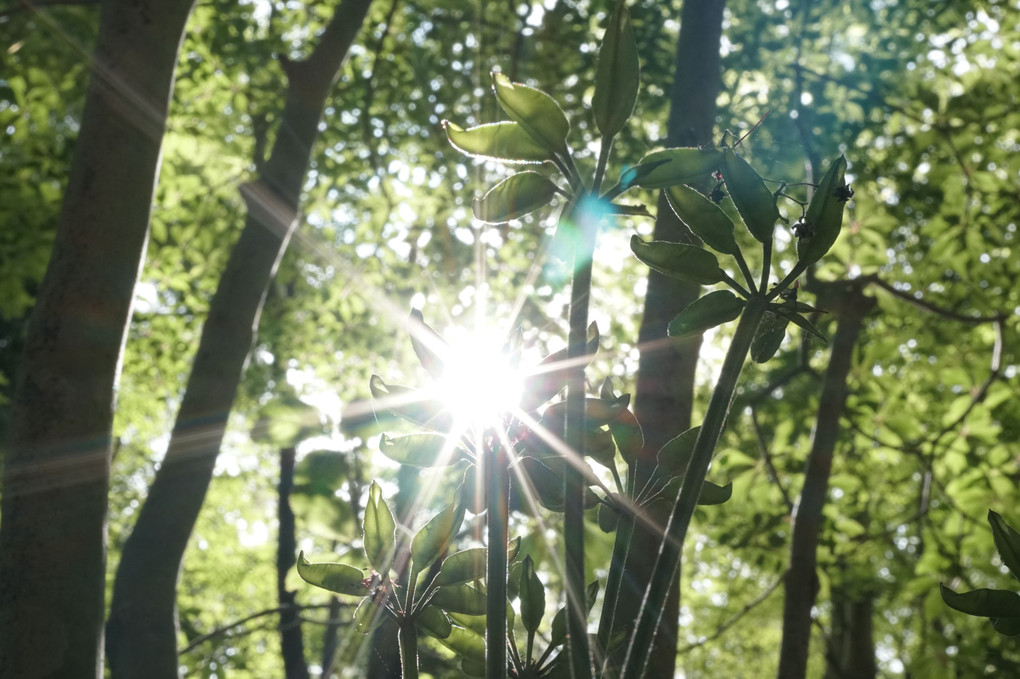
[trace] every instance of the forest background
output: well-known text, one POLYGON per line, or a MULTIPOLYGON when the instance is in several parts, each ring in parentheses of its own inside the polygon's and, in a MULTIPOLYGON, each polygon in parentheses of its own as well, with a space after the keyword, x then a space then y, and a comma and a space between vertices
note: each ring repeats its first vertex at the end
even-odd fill
MULTIPOLYGON (((412 306, 455 339, 480 324, 502 337, 519 324, 534 359, 565 345, 563 267, 545 256, 554 220, 536 213, 506 227, 472 221, 470 201, 505 172, 499 167, 466 159, 450 147, 440 123, 447 117, 464 125, 498 120, 487 73, 498 70, 550 92, 575 122, 574 145, 583 148, 595 136, 585 107, 609 4, 600 2, 169 2, 149 20, 151 35, 112 20, 132 2, 19 3, 0 11, 0 433, 5 447, 2 572, 63 510, 107 506, 109 541, 105 564, 73 543, 39 573, 55 591, 83 593, 59 568, 88 574, 90 563, 103 568, 111 661, 122 630, 145 634, 147 617, 118 618, 120 556, 147 499, 154 522, 177 511, 175 501, 197 515, 181 534, 155 533, 187 546, 175 598, 176 561, 161 563, 179 618, 176 648, 169 651, 186 676, 282 676, 287 634, 300 629, 302 658, 313 675, 330 666, 342 676, 385 671, 386 660, 351 629, 349 605, 287 577, 295 552, 280 522, 281 489, 297 515, 291 537, 308 555, 343 554, 358 544, 358 517, 370 479, 383 479, 389 495, 413 485, 413 476, 378 454, 379 429, 367 404, 373 373, 405 384, 424 384, 428 376, 416 365, 404 320, 412 306), (93 212, 81 219, 76 183, 112 171, 116 210, 134 211, 150 226, 121 358, 117 323, 89 326, 104 338, 81 337, 84 349, 49 363, 54 372, 102 362, 87 350, 93 340, 112 350, 105 406, 101 395, 65 404, 63 422, 108 410, 118 364, 108 492, 41 512, 17 512, 17 442, 26 440, 14 385, 19 370, 32 370, 32 345, 25 352, 60 223, 110 220, 108 239, 53 254, 53 262, 98 260, 87 281, 115 263, 129 220, 93 212), (232 276, 257 310, 265 283, 245 279, 255 268, 267 279, 277 250, 257 262, 228 263, 247 221, 278 225, 275 238, 286 246, 291 208, 298 224, 268 288, 256 339, 234 399, 192 404, 193 413, 224 420, 231 415, 221 451, 202 457, 213 474, 207 492, 154 490, 216 292, 232 276), (126 71, 122 82, 173 81, 164 134, 157 105, 138 138, 157 130, 163 153, 154 195, 129 187, 147 178, 99 164, 69 175, 74 152, 106 142, 86 105, 90 54, 126 71), (290 156, 277 128, 289 110, 303 120, 312 153, 306 168, 290 156), (301 198, 265 208, 260 188, 301 198), (316 110, 287 84, 299 82, 325 105, 316 110), (153 56, 130 66, 126 56, 171 53, 170 71, 153 56), (349 49, 315 50, 350 33, 349 49), (179 56, 167 26, 184 27, 179 56), (340 72, 314 79, 331 58, 340 72), (280 605, 293 589, 302 610, 280 605)), ((854 189, 843 234, 804 286, 817 293, 817 307, 850 289, 866 308, 850 357, 845 409, 828 425, 835 441, 830 469, 819 479, 808 458, 830 349, 792 332, 775 360, 748 369, 711 473, 734 497, 720 507, 701 508, 683 565, 677 670, 684 677, 761 676, 778 664, 794 504, 821 488, 816 603, 808 675, 942 677, 1020 674, 1020 651, 986 622, 944 607, 939 581, 962 590, 1015 585, 997 557, 984 514, 991 508, 1019 526, 1020 378, 1017 374, 1020 10, 1015 2, 729 2, 721 12, 717 95, 710 139, 728 129, 740 136, 770 114, 741 145, 751 162, 765 176, 793 183, 817 177, 825 159, 843 152, 854 189)), ((608 375, 641 406, 639 337, 650 282, 628 250, 631 233, 652 234, 652 219, 616 220, 601 236, 594 269, 592 316, 603 335, 587 378, 596 386, 608 375)), ((632 160, 688 133, 670 128, 686 97, 674 84, 715 76, 710 59, 678 60, 681 3, 636 2, 630 6, 642 66, 642 90, 633 116, 613 151, 632 160)), ((103 621, 89 617, 87 595, 65 596, 59 624, 43 615, 20 621, 46 648, 74 648, 84 628, 95 639, 103 621)), ((701 345, 692 420, 699 421, 728 330, 710 333, 701 345)), ((549 558, 557 540, 530 542, 546 579, 559 580, 549 558)), ((589 561, 607 563, 611 542, 592 527, 589 561)), ((251 336, 227 329, 215 334, 244 359, 251 336)), ((91 467, 55 463, 45 473, 91 480, 91 467)), ((134 564, 137 588, 158 570, 142 550, 134 564)), ((838 312, 815 320, 831 338, 838 312)), ((71 497, 64 480, 45 491, 71 497)))

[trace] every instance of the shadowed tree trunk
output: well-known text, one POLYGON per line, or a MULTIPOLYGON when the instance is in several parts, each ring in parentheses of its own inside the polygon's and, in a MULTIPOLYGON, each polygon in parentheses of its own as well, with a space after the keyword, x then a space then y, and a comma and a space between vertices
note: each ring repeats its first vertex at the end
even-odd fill
MULTIPOLYGON (((641 488, 655 467, 657 450, 669 440, 690 427, 695 372, 701 339, 678 342, 666 338, 666 326, 681 310, 701 294, 700 287, 649 270, 648 287, 639 338, 641 350, 635 401, 635 413, 644 431, 646 444, 637 466, 637 488, 641 488)), ((685 0, 682 10, 666 140, 666 146, 694 146, 711 143, 716 111, 716 100, 721 84, 720 42, 724 0, 685 0)), ((632 541, 614 628, 630 628, 636 618, 661 540, 661 533, 644 529, 637 523, 632 541)), ((679 602, 678 586, 674 585, 667 600, 647 669, 647 677, 672 677, 674 672, 679 602)), ((674 215, 660 194, 653 239, 680 242, 696 242, 696 238, 674 215)), ((619 667, 627 648, 625 644, 615 652, 615 665, 619 667)), ((656 518, 663 527, 669 513, 656 518)))
POLYGON ((279 626, 281 637, 281 651, 284 662, 286 679, 307 679, 309 675, 308 668, 305 660, 301 622, 296 602, 296 591, 286 590, 286 577, 289 570, 296 562, 295 556, 296 550, 295 517, 290 505, 290 495, 293 488, 296 451, 292 446, 281 451, 280 477, 278 491, 278 520, 277 589, 280 608, 279 626))
POLYGON ((113 677, 177 677, 177 651, 176 586, 184 552, 210 483, 228 417, 254 337, 266 291, 296 223, 300 194, 324 104, 339 70, 367 12, 371 0, 343 0, 307 60, 296 62, 281 59, 288 82, 283 114, 273 148, 258 181, 245 186, 242 192, 248 207, 247 218, 213 298, 168 449, 133 530, 125 544, 115 580, 108 630, 108 649, 113 677))
POLYGON ((108 0, 101 5, 92 70, 51 259, 30 319, 12 408, 11 439, 4 466, 0 536, 0 677, 102 677, 106 515, 115 388, 134 290, 147 242, 150 212, 178 51, 193 0, 108 0))
POLYGON ((877 673, 873 628, 874 607, 872 594, 866 591, 854 592, 839 589, 832 592, 832 653, 827 655, 827 665, 825 679, 873 679, 877 673))
POLYGON ((852 363, 854 348, 865 317, 875 305, 875 299, 864 295, 862 287, 867 282, 818 284, 811 288, 816 291, 819 306, 835 314, 838 323, 824 380, 806 468, 804 486, 794 512, 790 566, 785 578, 785 592, 782 640, 778 673, 779 679, 799 679, 806 676, 811 632, 811 612, 819 586, 816 571, 818 542, 834 453, 840 430, 839 423, 845 409, 848 377, 852 363))

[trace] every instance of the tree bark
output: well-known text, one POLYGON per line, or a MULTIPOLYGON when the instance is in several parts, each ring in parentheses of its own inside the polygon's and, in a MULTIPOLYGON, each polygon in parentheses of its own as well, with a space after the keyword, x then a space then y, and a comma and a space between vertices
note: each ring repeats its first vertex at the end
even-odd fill
POLYGON ((150 213, 178 52, 193 0, 108 0, 102 4, 90 81, 51 258, 31 315, 12 408, 11 439, 4 466, 0 536, 0 675, 7 677, 102 677, 106 518, 115 387, 134 292, 146 246, 150 213))
POLYGON ((292 446, 281 451, 280 477, 278 489, 278 523, 277 582, 278 599, 281 609, 279 625, 286 679, 308 679, 309 673, 305 658, 301 622, 296 602, 296 592, 286 589, 286 575, 295 562, 296 545, 295 518, 289 500, 294 482, 294 471, 296 452, 292 446))
POLYGON ((133 530, 125 544, 115 580, 108 628, 108 653, 113 677, 177 677, 177 624, 175 602, 176 586, 184 552, 210 483, 228 417, 255 334, 265 294, 296 223, 300 194, 324 104, 349 48, 361 26, 371 0, 343 0, 307 61, 293 62, 281 59, 289 82, 283 112, 274 147, 258 181, 241 188, 248 207, 247 219, 213 298, 167 452, 133 530))
MULTIPOLYGON (((677 342, 667 338, 666 326, 684 307, 701 295, 700 287, 650 271, 643 318, 639 333, 640 358, 634 411, 645 433, 645 446, 637 464, 637 489, 642 487, 656 465, 656 453, 669 440, 690 427, 696 365, 701 344, 700 339, 677 342)), ((682 8, 666 142, 666 146, 695 146, 712 142, 717 100, 721 83, 720 45, 724 0, 686 0, 682 8)), ((661 540, 661 532, 646 529, 638 522, 632 541, 614 627, 630 629, 637 616, 661 540)), ((674 675, 679 599, 678 583, 670 591, 648 665, 647 677, 670 677, 674 675)), ((656 240, 694 243, 698 240, 675 216, 660 194, 653 236, 656 240)), ((625 644, 613 654, 618 668, 627 648, 625 644)), ((656 519, 664 526, 668 513, 656 519)))
POLYGON ((817 284, 818 304, 836 315, 838 323, 824 380, 807 465, 803 490, 794 511, 790 567, 786 575, 782 640, 778 673, 779 679, 798 679, 806 676, 811 630, 811 610, 815 602, 818 586, 816 553, 833 457, 840 430, 839 423, 845 409, 848 377, 852 362, 854 348, 865 317, 875 305, 875 299, 865 296, 860 284, 850 283, 817 284))

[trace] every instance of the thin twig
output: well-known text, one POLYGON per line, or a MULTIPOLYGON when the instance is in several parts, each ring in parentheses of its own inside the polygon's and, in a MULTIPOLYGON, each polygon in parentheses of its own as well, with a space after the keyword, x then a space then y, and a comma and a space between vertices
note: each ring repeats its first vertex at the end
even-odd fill
POLYGON ((677 650, 678 655, 686 654, 692 650, 717 639, 753 609, 765 601, 778 587, 783 581, 785 574, 779 577, 754 599, 748 603, 739 611, 721 624, 716 629, 712 634, 701 638, 697 641, 682 647, 677 650))
MULTIPOLYGON (((274 608, 264 609, 237 620, 216 628, 209 632, 194 639, 186 646, 178 651, 178 654, 182 654, 192 651, 197 647, 214 638, 225 634, 231 630, 259 618, 278 614, 296 607, 292 606, 279 606, 274 608)), ((306 610, 329 608, 329 604, 311 605, 297 606, 296 608, 301 611, 306 610)))

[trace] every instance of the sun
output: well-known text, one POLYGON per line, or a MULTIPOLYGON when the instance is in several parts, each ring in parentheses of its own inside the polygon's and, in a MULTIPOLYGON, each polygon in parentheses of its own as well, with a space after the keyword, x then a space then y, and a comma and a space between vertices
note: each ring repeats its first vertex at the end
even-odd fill
POLYGON ((480 431, 499 426, 507 415, 516 409, 521 398, 523 387, 523 376, 511 363, 510 357, 502 350, 503 342, 490 334, 469 331, 464 336, 453 339, 445 351, 443 371, 435 386, 437 396, 446 406, 454 417, 455 427, 480 431))

